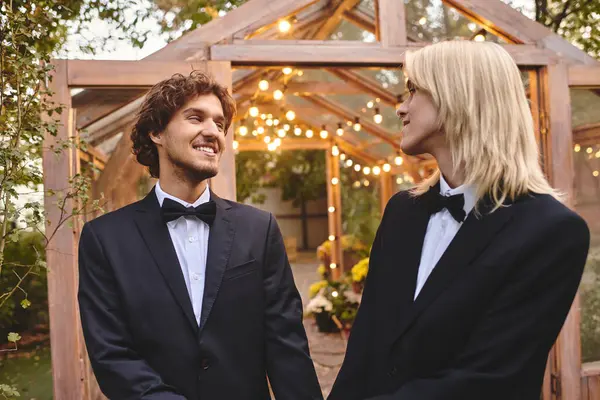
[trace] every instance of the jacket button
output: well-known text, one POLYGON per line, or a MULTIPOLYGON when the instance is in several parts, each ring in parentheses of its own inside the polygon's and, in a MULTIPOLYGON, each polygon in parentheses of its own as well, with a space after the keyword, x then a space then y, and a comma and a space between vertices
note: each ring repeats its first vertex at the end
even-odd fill
POLYGON ((395 376, 398 372, 397 368, 395 366, 388 372, 388 376, 391 377, 395 376))
POLYGON ((210 363, 208 358, 203 358, 201 361, 201 366, 203 370, 208 370, 210 367, 210 363))

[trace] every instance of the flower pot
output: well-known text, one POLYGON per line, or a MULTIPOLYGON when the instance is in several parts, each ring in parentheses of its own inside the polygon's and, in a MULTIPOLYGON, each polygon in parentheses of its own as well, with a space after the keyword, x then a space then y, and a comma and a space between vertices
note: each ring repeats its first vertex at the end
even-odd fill
POLYGON ((319 332, 328 333, 332 333, 339 332, 339 329, 333 320, 332 321, 331 314, 325 311, 318 313, 314 314, 315 319, 319 332))

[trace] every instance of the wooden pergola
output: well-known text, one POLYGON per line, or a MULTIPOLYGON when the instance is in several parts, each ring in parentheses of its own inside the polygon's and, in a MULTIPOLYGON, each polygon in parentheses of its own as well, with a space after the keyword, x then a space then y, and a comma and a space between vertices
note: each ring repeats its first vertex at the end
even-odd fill
MULTIPOLYGON (((378 100, 382 107, 395 107, 402 99, 403 93, 395 93, 361 73, 360 69, 399 69, 405 51, 425 46, 409 27, 404 2, 396 0, 375 0, 372 14, 361 7, 359 0, 252 0, 213 21, 190 32, 140 61, 54 60, 55 69, 51 87, 54 101, 67 106, 61 117, 62 125, 56 137, 46 137, 45 150, 57 141, 81 134, 89 144, 87 151, 65 150, 58 158, 48 152, 44 154, 44 188, 59 193, 69 186, 69 178, 82 170, 94 174, 93 196, 98 199, 103 192, 109 211, 137 200, 139 182, 146 172, 132 157, 128 130, 148 88, 175 73, 187 73, 194 69, 209 72, 221 83, 231 88, 238 105, 239 113, 236 124, 242 125, 251 107, 259 107, 263 113, 277 114, 282 108, 271 95, 264 96, 256 87, 260 80, 267 79, 272 89, 286 90, 286 111, 294 111, 296 123, 315 132, 314 138, 285 137, 277 147, 282 150, 323 149, 327 155, 328 207, 339 211, 328 212, 329 232, 333 237, 332 263, 342 266, 341 247, 336 239, 341 235, 340 155, 344 154, 371 167, 378 167, 382 206, 393 193, 392 176, 403 173, 417 181, 436 167, 428 157, 408 157, 400 153, 398 133, 365 119, 363 114, 333 99, 331 95, 367 95, 378 100), (372 34, 375 41, 327 40, 341 23, 348 23, 372 34), (289 80, 281 67, 297 70, 317 69, 337 78, 329 81, 289 80), (335 134, 336 126, 329 123, 327 139, 317 134, 323 127, 322 114, 334 116, 336 121, 352 123, 360 120, 360 130, 345 129, 342 136, 335 134), (291 32, 283 32, 279 25, 283 20, 291 24, 291 32), (381 156, 380 148, 389 149, 389 154, 381 156), (72 96, 73 88, 85 90, 72 96), (403 164, 391 162, 401 156, 403 164), (100 173, 92 173, 91 165, 100 173)), ((480 28, 479 32, 498 38, 528 77, 531 106, 546 173, 554 186, 572 196, 574 170, 572 161, 573 133, 571 128, 569 87, 600 87, 600 63, 541 25, 529 19, 499 0, 443 0, 445 4, 480 28)), ((54 398, 79 400, 101 398, 86 355, 77 308, 77 247, 81 224, 76 222, 72 227, 65 226, 58 231, 52 246, 47 252, 50 324, 54 387, 54 398)), ((590 400, 600 395, 600 368, 582 367, 579 334, 579 302, 577 298, 548 363, 543 393, 544 399, 590 400)), ((220 172, 210 185, 223 198, 235 199, 235 151, 266 150, 266 144, 258 138, 238 136, 235 144, 233 130, 227 136, 227 150, 222 158, 220 172)), ((60 211, 55 204, 56 197, 46 196, 45 207, 50 221, 58 219, 60 211)), ((577 135, 597 135, 598 127, 590 127, 577 135)))

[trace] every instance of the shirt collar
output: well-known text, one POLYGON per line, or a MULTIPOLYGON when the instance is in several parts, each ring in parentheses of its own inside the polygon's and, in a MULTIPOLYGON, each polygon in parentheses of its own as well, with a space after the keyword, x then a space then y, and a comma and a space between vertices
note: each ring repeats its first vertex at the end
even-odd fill
POLYGON ((477 198, 476 197, 476 191, 474 185, 462 185, 455 188, 451 188, 444 178, 442 173, 440 175, 440 194, 444 196, 450 196, 460 194, 464 194, 464 206, 463 208, 466 214, 469 214, 475 206, 477 198))
POLYGON ((189 203, 176 197, 169 194, 163 191, 160 185, 160 182, 158 181, 155 186, 155 192, 160 206, 161 208, 165 198, 171 199, 187 207, 196 207, 206 202, 210 201, 210 191, 208 185, 205 190, 200 196, 194 203, 189 203))

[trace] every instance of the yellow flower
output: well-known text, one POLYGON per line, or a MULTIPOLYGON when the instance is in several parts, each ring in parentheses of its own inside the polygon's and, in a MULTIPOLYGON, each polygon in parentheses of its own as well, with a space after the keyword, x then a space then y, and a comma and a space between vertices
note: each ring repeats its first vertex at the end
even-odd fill
POLYGON ((352 278, 353 282, 362 282, 366 277, 368 272, 369 264, 369 258, 364 258, 354 265, 351 270, 352 278))
POLYGON ((328 286, 328 282, 324 280, 313 283, 309 288, 309 297, 312 298, 316 296, 321 290, 322 289, 328 286))
POLYGON ((326 273, 327 273, 327 269, 324 264, 320 264, 317 269, 317 271, 321 277, 325 277, 326 273))

